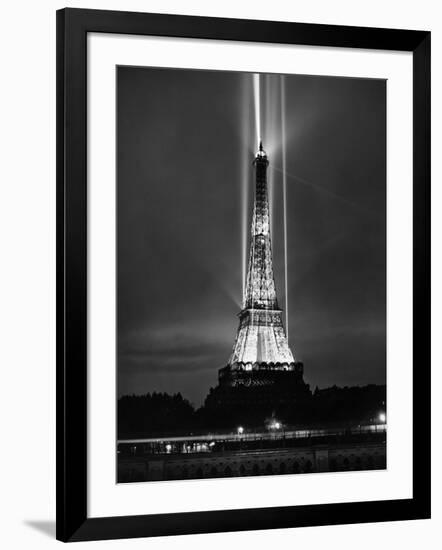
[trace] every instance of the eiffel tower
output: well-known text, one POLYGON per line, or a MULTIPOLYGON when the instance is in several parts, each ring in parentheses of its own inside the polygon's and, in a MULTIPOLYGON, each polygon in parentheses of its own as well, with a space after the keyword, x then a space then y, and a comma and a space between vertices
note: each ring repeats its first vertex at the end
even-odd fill
POLYGON ((305 395, 310 393, 309 386, 303 381, 303 364, 295 359, 288 343, 283 323, 282 310, 278 304, 273 271, 267 179, 267 172, 269 161, 261 142, 253 162, 255 173, 255 192, 248 268, 242 309, 239 313, 239 325, 232 353, 226 366, 218 371, 219 385, 212 393, 208 403, 229 404, 236 405, 240 400, 242 405, 247 401, 254 405, 276 402, 292 401, 295 395, 305 395), (227 389, 237 388, 239 392, 233 392, 227 389), (245 389, 251 390, 248 394, 245 389))
POLYGON ((261 142, 253 164, 255 165, 256 183, 254 207, 252 222, 250 251, 244 298, 243 299, 243 308, 239 314, 240 321, 234 348, 228 364, 232 368, 236 368, 248 370, 259 369, 273 369, 294 370, 295 361, 287 341, 282 318, 282 311, 278 305, 275 286, 272 260, 269 207, 267 181, 267 169, 269 162, 261 142))

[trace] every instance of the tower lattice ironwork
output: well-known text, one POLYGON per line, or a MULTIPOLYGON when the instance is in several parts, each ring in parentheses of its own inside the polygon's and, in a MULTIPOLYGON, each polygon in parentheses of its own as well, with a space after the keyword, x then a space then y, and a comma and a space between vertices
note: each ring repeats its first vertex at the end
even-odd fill
POLYGON ((255 196, 251 229, 251 240, 247 275, 242 309, 239 314, 239 325, 233 350, 227 366, 228 370, 295 370, 297 366, 293 354, 289 347, 283 323, 282 312, 278 305, 273 270, 270 228, 270 218, 267 179, 267 170, 269 162, 261 142, 253 163, 255 168, 255 196))

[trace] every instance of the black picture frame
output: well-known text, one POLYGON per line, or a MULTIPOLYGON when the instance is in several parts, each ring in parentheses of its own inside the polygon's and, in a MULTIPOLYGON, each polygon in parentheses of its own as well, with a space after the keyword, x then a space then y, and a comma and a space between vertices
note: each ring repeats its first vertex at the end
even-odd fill
POLYGON ((429 518, 430 514, 430 32, 308 24, 76 9, 64 9, 57 12, 57 503, 57 538, 62 541, 76 541, 200 533, 429 518), (410 499, 217 511, 92 518, 87 517, 87 159, 87 36, 89 32, 212 39, 320 46, 406 51, 413 54, 413 497, 410 499))

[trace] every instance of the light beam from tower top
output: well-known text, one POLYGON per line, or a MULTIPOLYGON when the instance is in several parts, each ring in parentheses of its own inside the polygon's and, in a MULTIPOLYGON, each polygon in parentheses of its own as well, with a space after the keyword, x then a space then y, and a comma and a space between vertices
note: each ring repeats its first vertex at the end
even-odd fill
POLYGON ((260 80, 260 74, 256 72, 253 76, 253 87, 254 99, 255 121, 256 143, 260 143, 262 137, 261 120, 261 103, 260 80))

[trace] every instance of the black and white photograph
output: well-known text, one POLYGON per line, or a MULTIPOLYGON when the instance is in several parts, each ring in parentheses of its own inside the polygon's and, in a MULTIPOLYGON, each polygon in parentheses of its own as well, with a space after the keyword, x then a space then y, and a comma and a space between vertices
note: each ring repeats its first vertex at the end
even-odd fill
POLYGON ((116 482, 121 483, 379 470, 387 468, 386 199, 386 81, 382 79, 121 66, 116 68, 117 150, 117 393, 116 482))
POLYGON ((2 101, 1 269, 2 355, 1 549, 51 550, 72 542, 103 544, 106 550, 147 546, 152 550, 290 549, 391 550, 439 549, 442 536, 442 400, 439 395, 442 384, 442 154, 442 19, 437 1, 359 3, 347 0, 205 2, 201 0, 32 1, 2 5, 2 101))

